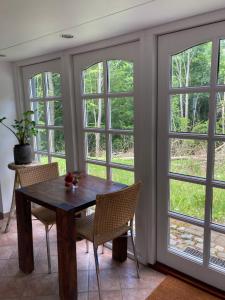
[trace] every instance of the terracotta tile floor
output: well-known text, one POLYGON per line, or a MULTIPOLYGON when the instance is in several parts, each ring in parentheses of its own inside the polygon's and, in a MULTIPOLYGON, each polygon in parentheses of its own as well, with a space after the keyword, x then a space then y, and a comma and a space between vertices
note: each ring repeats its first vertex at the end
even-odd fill
MULTIPOLYGON (((9 300, 7 299, 30 300, 59 300, 58 291, 57 256, 56 231, 55 226, 52 229, 50 233, 51 246, 52 274, 47 274, 47 264, 45 238, 43 225, 37 221, 33 221, 34 250, 35 260, 35 271, 29 275, 25 275, 19 271, 18 264, 16 222, 14 218, 10 226, 10 232, 6 234, 3 233, 4 225, 4 221, 0 220, 0 299, 9 300)), ((141 280, 136 279, 135 265, 133 261, 129 259, 122 264, 117 263, 111 259, 111 250, 105 249, 104 255, 99 253, 100 268, 102 291, 103 299, 124 300, 143 300, 158 286, 165 276, 147 267, 141 266, 141 280)), ((78 278, 79 300, 94 300, 98 299, 97 287, 93 254, 91 250, 89 254, 86 253, 85 242, 81 241, 77 243, 78 271, 78 278)))

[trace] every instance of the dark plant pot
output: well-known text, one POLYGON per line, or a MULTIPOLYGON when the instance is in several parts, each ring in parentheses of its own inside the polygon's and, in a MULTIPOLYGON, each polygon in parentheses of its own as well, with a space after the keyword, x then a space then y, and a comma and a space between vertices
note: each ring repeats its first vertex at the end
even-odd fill
POLYGON ((13 151, 14 149, 14 160, 16 165, 27 164, 31 163, 32 161, 32 151, 31 146, 30 144, 18 145, 20 144, 16 145, 15 144, 13 151))

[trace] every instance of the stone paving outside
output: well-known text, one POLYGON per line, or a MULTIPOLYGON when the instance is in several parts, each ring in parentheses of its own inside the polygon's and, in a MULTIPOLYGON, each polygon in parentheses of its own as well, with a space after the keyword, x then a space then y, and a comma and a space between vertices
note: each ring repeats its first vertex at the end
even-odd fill
MULTIPOLYGON (((199 251, 203 254, 203 238, 204 232, 202 228, 188 223, 172 219, 170 225, 170 247, 184 252, 186 248, 189 247, 199 251)), ((218 233, 212 230, 211 237, 211 247, 210 252, 212 256, 216 257, 225 261, 225 234, 218 233)))

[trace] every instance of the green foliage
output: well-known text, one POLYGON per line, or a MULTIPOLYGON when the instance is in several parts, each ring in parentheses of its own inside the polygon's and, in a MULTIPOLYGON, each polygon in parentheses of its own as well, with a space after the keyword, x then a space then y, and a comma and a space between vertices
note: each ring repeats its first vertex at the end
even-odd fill
POLYGON ((0 123, 8 129, 14 134, 18 141, 20 145, 23 145, 29 143, 32 136, 35 136, 37 133, 37 131, 35 127, 36 123, 34 123, 36 122, 31 120, 31 116, 35 113, 34 112, 30 110, 23 113, 23 118, 20 120, 14 120, 14 124, 10 126, 14 129, 11 129, 10 127, 3 123, 3 122, 6 118, 4 117, 0 119, 0 123))

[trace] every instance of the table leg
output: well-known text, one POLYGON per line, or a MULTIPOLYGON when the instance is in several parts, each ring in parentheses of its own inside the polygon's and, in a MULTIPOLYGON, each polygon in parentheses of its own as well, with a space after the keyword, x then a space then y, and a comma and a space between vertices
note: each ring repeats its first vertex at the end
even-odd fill
POLYGON ((5 230, 4 232, 6 233, 8 232, 8 228, 10 224, 11 219, 14 212, 15 204, 15 192, 16 188, 20 187, 19 186, 18 177, 16 170, 15 172, 14 183, 13 189, 12 200, 9 214, 6 225, 5 230))
POLYGON ((113 259, 114 259, 120 262, 124 262, 127 258, 127 236, 123 236, 117 238, 113 240, 113 248, 112 253, 113 259))
POLYGON ((15 192, 16 198, 16 204, 17 210, 16 208, 17 222, 18 244, 19 266, 21 271, 25 273, 31 273, 34 269, 33 243, 32 229, 31 210, 31 205, 30 201, 27 201, 25 196, 24 196, 18 191, 15 192))
POLYGON ((59 294, 61 300, 77 300, 77 272, 76 249, 76 235, 75 220, 74 213, 64 211, 60 209, 57 209, 56 212, 57 238, 58 252, 58 265, 59 287, 59 294))

